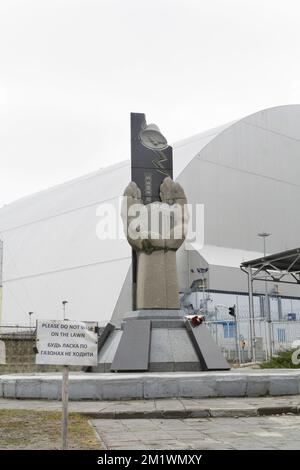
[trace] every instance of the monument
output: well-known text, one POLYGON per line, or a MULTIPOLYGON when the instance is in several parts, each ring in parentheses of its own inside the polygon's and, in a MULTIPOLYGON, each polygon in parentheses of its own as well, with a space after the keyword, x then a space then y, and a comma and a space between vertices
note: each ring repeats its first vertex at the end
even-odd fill
MULTIPOLYGON (((124 311, 123 320, 119 327, 109 322, 98 338, 98 365, 88 369, 100 374, 77 373, 70 376, 70 399, 107 400, 133 399, 227 397, 295 395, 299 392, 299 372, 283 370, 266 374, 263 370, 238 369, 228 372, 229 366, 201 318, 197 316, 187 316, 180 306, 176 266, 176 252, 185 241, 187 221, 187 215, 185 209, 186 197, 184 189, 172 179, 172 150, 156 125, 147 125, 144 114, 132 114, 132 169, 131 180, 125 189, 121 215, 125 232, 133 253, 132 282, 135 287, 131 312, 124 311)), ((61 374, 38 374, 0 375, 0 395, 5 398, 58 399, 61 395, 61 374)), ((145 417, 143 403, 139 412, 145 417)), ((160 415, 159 410, 155 409, 154 416, 160 415)), ((188 411, 193 415, 200 409, 188 411)))
POLYGON ((132 180, 128 185, 124 193, 121 215, 127 239, 133 250, 132 268, 133 272, 133 307, 131 312, 125 313, 121 327, 117 328, 109 322, 99 338, 99 363, 95 371, 100 372, 114 372, 147 371, 151 372, 174 371, 229 370, 229 365, 203 323, 195 325, 180 308, 176 263, 176 252, 184 242, 187 230, 188 215, 186 207, 187 201, 184 189, 177 183, 172 180, 172 149, 156 125, 152 124, 147 125, 144 114, 131 113, 132 180))

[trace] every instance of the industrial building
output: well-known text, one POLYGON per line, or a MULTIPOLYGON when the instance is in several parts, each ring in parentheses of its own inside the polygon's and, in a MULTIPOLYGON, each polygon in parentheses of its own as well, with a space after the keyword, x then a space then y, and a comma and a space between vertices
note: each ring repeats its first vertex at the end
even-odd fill
MULTIPOLYGON (((266 239, 266 252, 271 253, 299 247, 300 220, 299 216, 300 190, 299 182, 300 166, 300 105, 288 105, 263 110, 239 120, 173 144, 174 177, 184 187, 190 204, 204 204, 204 243, 186 242, 178 252, 178 271, 182 306, 188 311, 205 311, 207 318, 217 322, 227 320, 228 337, 231 337, 228 306, 236 305, 240 319, 248 319, 247 276, 240 269, 241 262, 263 256, 263 239, 257 235, 264 232, 270 234, 266 239)), ((0 238, 3 243, 3 287, 2 324, 28 324, 28 312, 34 312, 34 318, 62 318, 62 300, 68 300, 66 314, 68 318, 107 323, 111 318, 118 323, 124 314, 131 309, 131 250, 125 238, 100 240, 97 235, 100 205, 111 203, 119 210, 119 199, 130 180, 130 159, 123 162, 18 200, 0 209, 0 238)), ((292 323, 300 319, 300 287, 269 283, 267 292, 273 321, 292 323)), ((265 285, 261 282, 254 284, 255 315, 259 318, 265 317, 265 285)), ((274 335, 284 343, 290 332, 274 335)))

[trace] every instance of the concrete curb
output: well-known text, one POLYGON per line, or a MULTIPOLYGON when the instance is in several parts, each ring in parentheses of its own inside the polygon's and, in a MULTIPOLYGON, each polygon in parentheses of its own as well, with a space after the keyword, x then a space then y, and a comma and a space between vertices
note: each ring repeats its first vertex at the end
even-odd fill
MULTIPOLYGON (((107 400, 111 401, 118 400, 171 398, 206 398, 229 397, 259 397, 291 395, 300 395, 300 369, 261 371, 244 369, 240 371, 184 373, 180 372, 164 373, 98 374, 76 373, 70 374, 69 395, 69 400, 107 400)), ((0 397, 5 398, 38 399, 49 399, 56 400, 61 398, 61 374, 0 375, 0 397)))
POLYGON ((300 414, 300 406, 277 406, 267 407, 239 408, 199 408, 184 410, 164 410, 142 411, 123 411, 83 412, 81 413, 91 419, 176 419, 199 418, 208 418, 229 417, 233 418, 244 417, 249 417, 266 416, 286 414, 300 414))

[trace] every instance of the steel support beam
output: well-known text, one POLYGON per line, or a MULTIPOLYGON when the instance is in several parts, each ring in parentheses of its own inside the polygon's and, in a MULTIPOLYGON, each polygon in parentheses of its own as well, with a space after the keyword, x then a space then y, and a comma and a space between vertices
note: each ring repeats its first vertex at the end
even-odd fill
POLYGON ((247 271, 248 271, 248 284, 249 306, 249 327, 250 337, 250 341, 251 361, 256 362, 255 338, 255 328, 254 313, 253 292, 253 286, 252 271, 251 267, 248 267, 247 271))

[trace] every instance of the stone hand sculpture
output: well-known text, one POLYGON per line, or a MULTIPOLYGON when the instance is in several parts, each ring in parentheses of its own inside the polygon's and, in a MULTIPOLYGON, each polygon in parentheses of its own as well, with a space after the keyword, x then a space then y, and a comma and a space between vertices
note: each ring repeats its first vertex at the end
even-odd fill
POLYGON ((185 238, 187 228, 186 197, 183 189, 179 184, 174 182, 171 178, 166 177, 160 187, 160 196, 161 200, 144 206, 141 196, 141 192, 136 183, 132 182, 128 185, 124 193, 123 205, 121 214, 128 241, 137 253, 137 281, 136 304, 137 309, 176 309, 180 308, 179 301, 176 261, 176 251, 182 244, 185 238))

